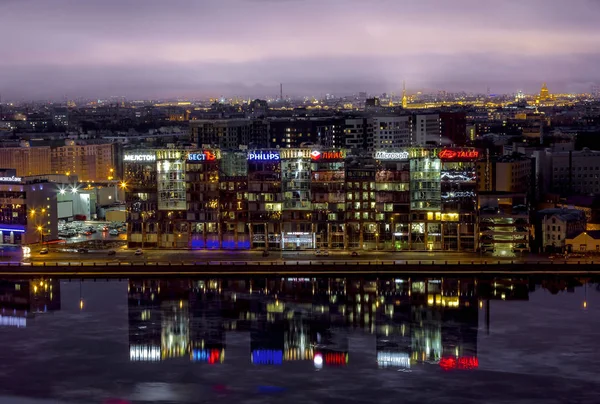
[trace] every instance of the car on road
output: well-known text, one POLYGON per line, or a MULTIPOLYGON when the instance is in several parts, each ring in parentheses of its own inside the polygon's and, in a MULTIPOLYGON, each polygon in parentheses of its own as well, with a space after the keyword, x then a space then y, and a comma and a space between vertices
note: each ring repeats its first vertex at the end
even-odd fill
POLYGON ((265 250, 265 251, 262 252, 262 256, 264 257, 268 257, 269 256, 269 252, 265 250))
POLYGON ((144 252, 140 249, 138 249, 135 251, 135 255, 142 255, 143 253, 144 252))
POLYGON ((43 248, 39 251, 39 254, 44 255, 49 253, 49 249, 45 247, 43 248))
POLYGON ((316 256, 329 256, 329 251, 325 250, 317 250, 315 253, 316 256))
POLYGON ((109 257, 110 256, 116 255, 116 251, 114 250, 109 250, 108 253, 109 257))
POLYGON ((79 253, 88 253, 89 251, 88 249, 84 248, 80 248, 76 251, 79 253))
POLYGON ((358 252, 354 251, 351 253, 352 258, 353 257, 357 257, 359 256, 358 252))
POLYGON ((113 236, 117 236, 119 235, 119 231, 115 229, 113 229, 109 231, 109 235, 113 236))

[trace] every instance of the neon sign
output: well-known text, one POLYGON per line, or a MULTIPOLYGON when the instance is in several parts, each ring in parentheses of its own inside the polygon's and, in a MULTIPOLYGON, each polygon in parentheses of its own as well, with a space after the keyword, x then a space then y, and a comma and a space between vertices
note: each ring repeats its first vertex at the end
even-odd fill
POLYGON ((251 161, 278 161, 281 159, 280 154, 278 151, 252 151, 248 153, 248 160, 251 161))
POLYGON ((251 355, 252 363, 260 365, 281 365, 283 361, 283 351, 279 350, 254 350, 251 355))
POLYGON ((319 352, 315 352, 313 359, 320 357, 325 365, 342 366, 348 364, 348 353, 342 352, 325 352, 323 353, 319 352))
POLYGON ((6 177, 0 177, 0 182, 21 182, 22 178, 21 177, 17 177, 13 175, 14 176, 6 177))
POLYGON ((151 162, 156 161, 156 155, 152 154, 134 154, 132 155, 125 155, 123 158, 124 161, 137 162, 151 162))
POLYGON ((343 159, 347 156, 346 155, 345 151, 326 151, 322 152, 318 151, 312 151, 311 154, 311 159, 316 161, 317 160, 326 160, 343 159))
POLYGON ((379 160, 407 160, 409 157, 409 152, 407 151, 392 152, 382 151, 377 151, 375 154, 375 158, 379 160))
POLYGON ((222 363, 224 359, 224 355, 222 351, 218 349, 193 349, 192 351, 191 358, 193 361, 206 362, 210 364, 214 364, 218 362, 222 363))
POLYGON ((473 369, 478 368, 479 362, 477 357, 458 357, 460 358, 452 357, 442 357, 439 362, 440 366, 443 370, 450 370, 454 369, 469 370, 473 369))
POLYGON ((381 351, 377 353, 377 362, 380 367, 392 367, 409 368, 411 367, 410 358, 408 354, 402 353, 381 351))
POLYGON ((217 159, 216 153, 206 150, 198 153, 188 153, 187 158, 188 161, 213 161, 217 159))
POLYGON ((462 159, 473 160, 479 158, 479 151, 471 149, 442 149, 438 154, 438 158, 445 160, 464 160, 462 159))

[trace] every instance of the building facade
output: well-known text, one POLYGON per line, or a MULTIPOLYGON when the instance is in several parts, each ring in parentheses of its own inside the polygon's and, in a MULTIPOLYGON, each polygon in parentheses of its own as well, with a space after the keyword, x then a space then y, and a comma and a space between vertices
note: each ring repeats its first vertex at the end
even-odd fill
POLYGON ((261 149, 245 151, 228 151, 216 149, 155 149, 128 151, 124 156, 129 245, 135 247, 233 249, 301 250, 320 249, 414 250, 474 251, 477 245, 476 182, 475 165, 480 153, 474 149, 430 148, 410 148, 379 150, 369 155, 353 155, 345 149, 312 148, 261 149))

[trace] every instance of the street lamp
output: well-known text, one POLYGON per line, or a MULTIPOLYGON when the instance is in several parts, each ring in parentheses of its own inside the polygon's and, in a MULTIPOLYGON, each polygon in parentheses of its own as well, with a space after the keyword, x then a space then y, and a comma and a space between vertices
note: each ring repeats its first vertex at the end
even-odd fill
POLYGON ((40 234, 40 244, 43 244, 43 227, 41 226, 37 226, 37 230, 40 234))

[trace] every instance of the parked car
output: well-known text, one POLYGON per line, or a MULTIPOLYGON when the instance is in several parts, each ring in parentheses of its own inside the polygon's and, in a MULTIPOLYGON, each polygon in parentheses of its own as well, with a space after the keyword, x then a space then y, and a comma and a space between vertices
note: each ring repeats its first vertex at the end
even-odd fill
POLYGON ((49 249, 45 247, 43 248, 39 251, 39 254, 44 255, 49 253, 49 249))
POLYGON ((329 256, 329 251, 325 250, 317 250, 315 254, 317 256, 329 256))
POLYGON ((135 251, 135 255, 142 255, 143 253, 144 252, 140 249, 138 249, 135 251))
POLYGON ((113 229, 109 231, 109 235, 113 236, 117 236, 119 235, 119 231, 115 229, 113 229))

